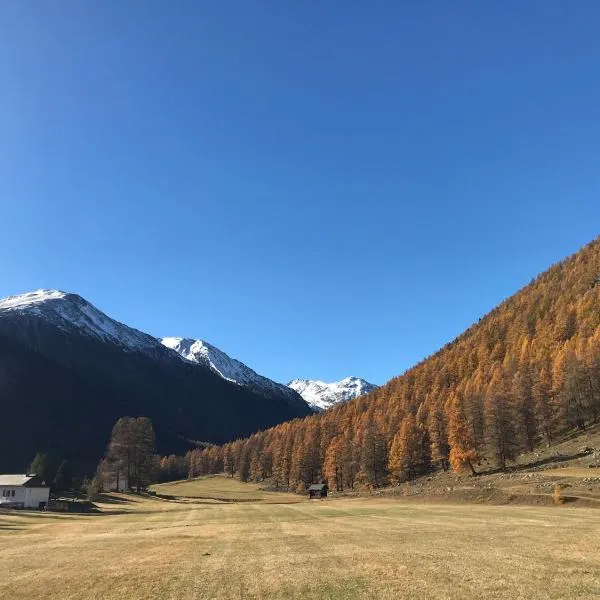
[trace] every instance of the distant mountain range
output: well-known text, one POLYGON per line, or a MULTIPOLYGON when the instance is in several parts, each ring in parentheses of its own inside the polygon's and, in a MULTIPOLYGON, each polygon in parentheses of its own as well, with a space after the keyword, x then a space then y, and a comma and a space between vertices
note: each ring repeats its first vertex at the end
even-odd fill
POLYGON ((315 411, 319 411, 327 409, 337 404, 349 401, 355 398, 370 393, 378 387, 358 377, 348 377, 340 381, 328 383, 316 380, 296 379, 289 382, 288 386, 298 392, 303 398, 315 411))
POLYGON ((46 452, 58 460, 66 458, 82 469, 91 470, 102 454, 113 424, 120 416, 148 416, 154 421, 160 453, 183 452, 196 441, 220 443, 246 435, 286 420, 307 415, 372 391, 375 387, 361 379, 352 377, 333 383, 297 379, 286 385, 272 381, 205 341, 178 337, 156 338, 112 319, 80 296, 55 290, 40 290, 0 300, 0 437, 11 452, 0 453, 0 471, 24 469, 35 452, 46 452))
POLYGON ((194 440, 219 443, 252 433, 283 421, 311 414, 311 409, 297 392, 259 376, 235 360, 239 382, 230 376, 232 372, 213 368, 220 351, 209 346, 212 363, 201 360, 202 350, 190 343, 187 357, 182 357, 183 339, 176 350, 149 335, 115 321, 78 295, 52 290, 41 290, 0 300, 0 438, 10 451, 0 453, 0 472, 23 470, 36 452, 46 452, 59 460, 65 458, 81 469, 92 470, 103 452, 113 424, 119 417, 143 415, 152 418, 157 433, 158 449, 161 453, 185 452, 194 440))
POLYGON ((286 385, 275 382, 257 373, 241 362, 230 357, 224 352, 204 341, 187 338, 169 337, 161 340, 165 346, 178 352, 184 359, 194 363, 204 365, 223 378, 237 384, 269 397, 284 397, 294 405, 303 400, 315 411, 321 411, 339 403, 344 402, 373 391, 377 386, 356 377, 349 377, 338 382, 327 383, 315 380, 297 379, 293 380, 286 385))

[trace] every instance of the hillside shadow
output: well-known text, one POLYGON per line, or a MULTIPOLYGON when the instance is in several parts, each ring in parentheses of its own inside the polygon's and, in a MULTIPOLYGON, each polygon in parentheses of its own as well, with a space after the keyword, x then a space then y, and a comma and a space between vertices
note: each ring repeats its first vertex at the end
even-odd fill
POLYGON ((590 455, 593 451, 584 451, 569 455, 562 454, 538 460, 522 465, 516 465, 506 470, 508 471, 515 471, 517 472, 525 470, 530 470, 534 468, 554 463, 560 463, 585 457, 590 455))
POLYGON ((523 464, 507 466, 505 469, 499 467, 497 468, 479 471, 472 476, 477 477, 496 474, 504 474, 528 471, 550 464, 567 462, 588 456, 593 452, 590 451, 584 451, 569 455, 562 454, 548 457, 527 463, 523 464))

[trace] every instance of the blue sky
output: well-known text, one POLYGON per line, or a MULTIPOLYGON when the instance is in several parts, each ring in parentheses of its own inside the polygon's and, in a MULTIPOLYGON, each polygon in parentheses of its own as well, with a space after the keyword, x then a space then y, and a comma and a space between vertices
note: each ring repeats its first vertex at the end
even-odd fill
POLYGON ((204 338, 266 375, 281 381, 301 377, 331 380, 354 374, 380 384, 430 354, 554 262, 584 245, 600 232, 600 5, 596 2, 325 2, 321 3, 65 0, 61 2, 6 0, 0 7, 0 297, 44 287, 77 292, 117 319, 158 336, 175 335, 204 338))

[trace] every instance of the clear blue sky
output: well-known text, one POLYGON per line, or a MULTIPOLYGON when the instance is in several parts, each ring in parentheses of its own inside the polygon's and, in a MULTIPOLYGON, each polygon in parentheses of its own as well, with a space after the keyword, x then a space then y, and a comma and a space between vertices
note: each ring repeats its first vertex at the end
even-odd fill
POLYGON ((333 380, 354 374, 380 384, 437 349, 546 267, 582 246, 600 233, 600 3, 595 1, 391 2, 229 2, 89 0, 4 0, 0 7, 0 297, 44 287, 77 292, 115 318, 158 336, 174 335, 204 338, 266 375, 283 382, 295 376, 333 380))

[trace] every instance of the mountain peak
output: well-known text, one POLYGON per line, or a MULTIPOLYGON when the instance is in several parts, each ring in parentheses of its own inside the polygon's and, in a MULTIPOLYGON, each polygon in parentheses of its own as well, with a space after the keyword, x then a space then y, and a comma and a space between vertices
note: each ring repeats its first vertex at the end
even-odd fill
POLYGON ((0 315, 17 312, 29 314, 51 323, 60 329, 67 332, 77 330, 86 335, 121 345, 129 350, 138 351, 154 352, 161 347, 158 341, 149 335, 127 326, 109 317, 86 300, 77 294, 51 289, 41 289, 35 291, 13 296, 0 300, 0 315))
POLYGON ((71 295, 60 290, 48 289, 40 289, 34 291, 18 295, 14 295, 0 300, 0 309, 20 308, 30 306, 41 303, 54 300, 61 300, 71 295))
POLYGON ((361 378, 350 376, 336 382, 326 382, 317 380, 301 379, 296 379, 289 382, 288 386, 297 391, 312 408, 317 411, 327 409, 334 405, 350 400, 368 393, 376 389, 378 387, 361 378))
POLYGON ((199 339, 176 337, 167 337, 160 340, 163 345, 177 352, 186 361, 203 365, 228 381, 250 389, 260 394, 268 396, 283 396, 289 404, 306 408, 306 404, 298 393, 289 387, 271 380, 259 374, 243 363, 203 340, 199 339))
POLYGON ((237 377, 242 367, 248 369, 243 363, 232 358, 214 346, 200 339, 187 338, 181 337, 166 337, 159 340, 163 345, 175 351, 186 360, 195 363, 202 364, 214 371, 223 378, 239 384, 237 377))
MULTIPOLYGON (((339 384, 340 383, 348 384, 361 383, 369 383, 367 382, 363 378, 352 376, 350 376, 340 380, 339 384)), ((370 385, 372 384, 367 384, 370 385)))

